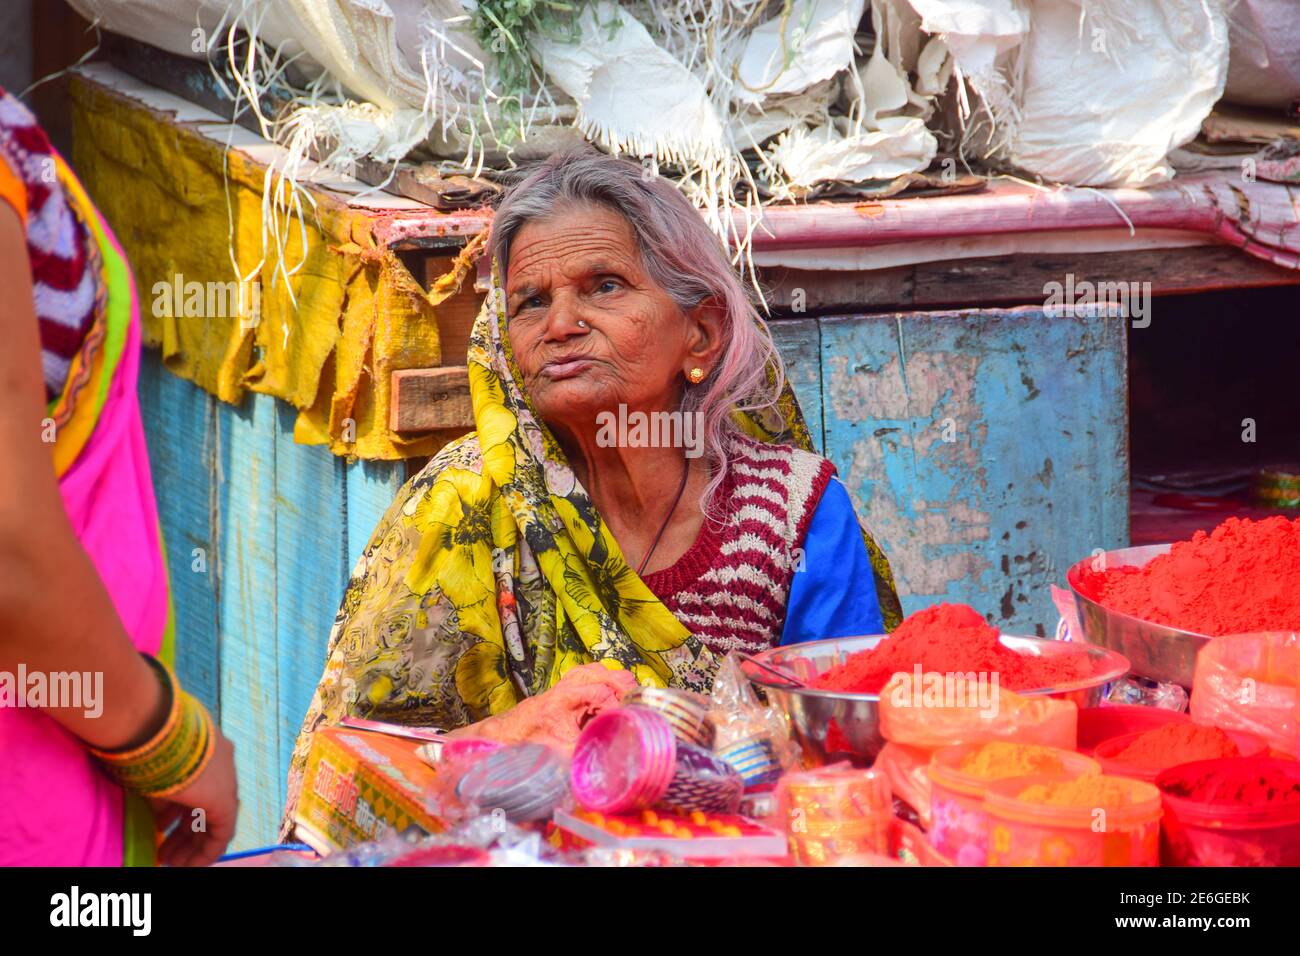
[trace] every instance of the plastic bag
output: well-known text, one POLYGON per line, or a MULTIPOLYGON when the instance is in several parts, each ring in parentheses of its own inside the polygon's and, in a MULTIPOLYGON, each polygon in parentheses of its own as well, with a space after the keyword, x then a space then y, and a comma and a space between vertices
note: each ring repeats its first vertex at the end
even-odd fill
POLYGON ((1191 699, 1191 716, 1195 721, 1229 730, 1244 731, 1262 736, 1272 749, 1291 756, 1297 756, 1297 711, 1300 707, 1300 633, 1268 633, 1217 637, 1206 644, 1197 655, 1191 699))
POLYGON ((499 815, 471 817, 448 832, 412 838, 391 833, 380 839, 331 854, 318 862, 286 864, 329 867, 527 866, 564 864, 567 860, 545 841, 540 833, 512 825, 499 815))
POLYGON ((417 753, 437 770, 432 795, 443 819, 456 823, 485 815, 520 824, 547 820, 555 809, 569 804, 569 761, 566 754, 541 744, 529 743, 506 746, 491 740, 464 737, 424 746, 417 753))
POLYGON ((885 776, 889 783, 893 794, 912 809, 922 828, 928 830, 931 824, 930 815, 930 792, 931 784, 928 771, 933 749, 889 742, 883 747, 872 768, 885 776))
POLYGON ((1300 97, 1300 20, 1296 16, 1295 0, 1239 0, 1228 10, 1231 26, 1230 42, 1231 54, 1224 101, 1278 109, 1286 108, 1292 99, 1300 97))
POLYGON ((1180 712, 1186 712, 1188 705, 1188 697, 1186 689, 1177 684, 1156 681, 1136 675, 1130 675, 1113 682, 1108 686, 1101 706, 1143 706, 1180 712))
POLYGON ((714 676, 709 717, 714 729, 714 750, 740 773, 749 789, 775 782, 781 771, 796 765, 800 755, 798 746, 792 741, 786 716, 778 707, 760 704, 748 679, 742 671, 740 657, 732 652, 724 658, 714 676))
POLYGON ((1009 740, 1024 743, 1035 743, 1073 751, 1077 743, 1078 706, 1073 702, 1040 695, 1028 696, 1005 690, 991 681, 952 680, 946 675, 924 675, 943 680, 943 700, 937 703, 928 699, 928 690, 915 687, 914 675, 903 673, 894 675, 881 691, 879 707, 880 730, 887 741, 934 750, 944 746, 993 740, 1009 740))
POLYGON ((455 788, 457 798, 470 814, 476 817, 484 814, 501 816, 512 823, 520 824, 548 820, 557 807, 565 804, 569 796, 569 761, 563 754, 541 744, 525 743, 470 758, 472 765, 460 776, 455 788))

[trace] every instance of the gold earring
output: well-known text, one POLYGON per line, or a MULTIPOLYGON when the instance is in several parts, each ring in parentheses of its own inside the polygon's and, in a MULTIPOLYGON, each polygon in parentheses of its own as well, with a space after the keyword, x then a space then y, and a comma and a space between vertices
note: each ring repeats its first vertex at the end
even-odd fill
POLYGON ((698 384, 705 378, 705 371, 699 367, 693 367, 688 374, 688 379, 693 383, 698 384))

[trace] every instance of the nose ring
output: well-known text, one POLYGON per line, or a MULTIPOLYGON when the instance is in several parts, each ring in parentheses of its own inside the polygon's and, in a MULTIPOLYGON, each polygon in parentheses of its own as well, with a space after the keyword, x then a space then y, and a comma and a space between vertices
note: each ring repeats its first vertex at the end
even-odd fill
POLYGON ((577 325, 581 328, 585 329, 589 327, 585 320, 578 320, 577 325))

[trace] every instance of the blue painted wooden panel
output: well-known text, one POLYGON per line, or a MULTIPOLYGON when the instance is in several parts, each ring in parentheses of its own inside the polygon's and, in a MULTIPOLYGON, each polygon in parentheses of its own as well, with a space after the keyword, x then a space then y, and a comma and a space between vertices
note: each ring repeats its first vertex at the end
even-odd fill
POLYGON ((404 482, 405 467, 403 462, 383 462, 356 460, 346 465, 347 521, 346 549, 347 559, 346 567, 349 573, 362 553, 372 533, 404 482))
POLYGON ((156 351, 143 350, 138 389, 168 567, 176 625, 176 668, 181 684, 202 701, 219 720, 220 711, 216 568, 212 540, 214 454, 215 450, 215 399, 198 387, 166 371, 156 351))
POLYGON ((277 426, 275 430, 276 582, 276 649, 278 665, 277 708, 279 745, 277 761, 280 806, 285 800, 284 781, 298 731, 324 667, 328 635, 346 583, 346 478, 344 462, 322 447, 295 444, 292 431, 297 410, 284 403, 277 403, 277 426))
POLYGON ((178 672, 185 686, 206 702, 236 747, 241 809, 234 849, 272 843, 285 798, 285 780, 294 741, 322 670, 328 636, 351 567, 405 478, 404 462, 344 462, 322 447, 297 445, 292 440, 294 409, 265 396, 249 396, 241 408, 232 408, 165 370, 153 350, 143 351, 140 395, 176 609, 178 672))
POLYGON ((241 806, 233 850, 274 843, 277 822, 283 807, 284 775, 280 768, 279 659, 277 640, 277 597, 276 398, 249 394, 240 408, 218 403, 219 611, 221 646, 222 728, 235 744, 241 806))
POLYGON ((1128 536, 1128 480, 1125 328, 1119 321, 1104 318, 1048 319, 1035 309, 829 318, 821 321, 823 399, 827 454, 836 464, 863 517, 889 556, 908 612, 941 600, 969 602, 1009 633, 1049 633, 1057 620, 1048 586, 1062 581, 1067 565, 1095 549, 1124 546, 1128 536))
POLYGON ((824 435, 821 384, 820 324, 814 319, 778 319, 769 323, 773 338, 782 357, 791 386, 799 402, 816 448, 821 453, 824 448, 824 435))

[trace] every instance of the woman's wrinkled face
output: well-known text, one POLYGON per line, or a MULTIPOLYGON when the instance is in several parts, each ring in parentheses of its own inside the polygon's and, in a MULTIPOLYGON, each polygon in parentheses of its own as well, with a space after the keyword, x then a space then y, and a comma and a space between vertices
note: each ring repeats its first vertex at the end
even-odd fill
POLYGON ((511 243, 505 287, 509 339, 526 386, 541 417, 550 425, 578 433, 594 427, 596 414, 626 404, 629 410, 672 410, 679 404, 684 371, 710 357, 716 333, 711 320, 686 315, 645 270, 632 227, 621 215, 601 205, 564 205, 547 219, 530 221, 519 230, 511 243))

